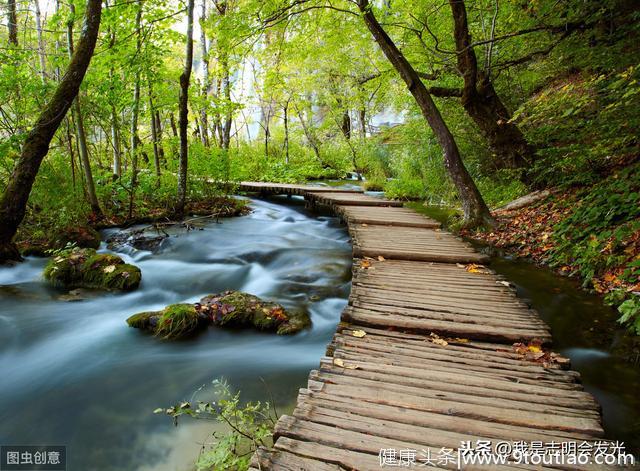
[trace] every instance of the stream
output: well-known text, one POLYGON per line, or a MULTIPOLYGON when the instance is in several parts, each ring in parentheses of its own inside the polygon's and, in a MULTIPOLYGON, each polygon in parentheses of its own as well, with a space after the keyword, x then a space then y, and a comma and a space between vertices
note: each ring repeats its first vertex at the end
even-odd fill
POLYGON ((174 229, 166 247, 156 254, 128 249, 119 255, 142 270, 142 284, 138 290, 127 294, 99 293, 81 302, 66 302, 57 298, 64 293, 48 287, 40 278, 46 259, 32 258, 14 267, 0 270, 0 444, 67 445, 68 470, 188 470, 214 427, 211 422, 183 420, 177 430, 167 416, 152 414, 154 409, 190 399, 195 390, 221 376, 247 400, 273 400, 284 410, 295 401, 298 388, 305 385, 309 369, 316 368, 333 334, 351 287, 351 249, 346 229, 334 218, 309 214, 296 198, 284 205, 273 201, 251 200, 252 212, 246 216, 205 222, 199 230, 174 229), (193 340, 174 342, 163 341, 126 326, 126 318, 139 311, 157 310, 175 302, 195 302, 204 295, 235 288, 282 303, 287 309, 307 309, 314 327, 295 336, 280 336, 249 331, 231 331, 211 328, 193 340))
MULTIPOLYGON (((184 420, 176 429, 169 418, 152 414, 153 409, 189 399, 199 387, 223 376, 244 400, 275 400, 282 412, 292 409, 299 388, 305 385, 308 371, 316 367, 334 331, 350 289, 351 250, 347 231, 336 218, 306 212, 300 199, 274 198, 270 200, 251 200, 252 211, 248 216, 204 222, 197 230, 172 229, 169 242, 158 254, 129 248, 118 254, 141 268, 144 279, 139 290, 126 294, 99 294, 81 302, 66 302, 58 298, 64 293, 50 288, 40 279, 45 259, 31 258, 13 268, 0 268, 0 444, 66 445, 70 470, 135 470, 153 471, 190 469, 204 441, 208 441, 214 424, 184 420), (160 309, 171 303, 197 301, 201 296, 234 288, 283 303, 287 309, 306 309, 312 316, 313 328, 290 338, 248 331, 210 330, 190 341, 164 342, 128 327, 124 319, 136 312, 160 309)), ((573 368, 581 373, 584 386, 602 404, 607 438, 626 441, 628 452, 640 452, 640 369, 612 352, 622 330, 614 325, 616 314, 597 297, 580 290, 574 281, 559 277, 548 270, 496 253, 490 266, 515 284, 519 295, 528 300, 552 328, 555 350, 571 358, 573 368)))

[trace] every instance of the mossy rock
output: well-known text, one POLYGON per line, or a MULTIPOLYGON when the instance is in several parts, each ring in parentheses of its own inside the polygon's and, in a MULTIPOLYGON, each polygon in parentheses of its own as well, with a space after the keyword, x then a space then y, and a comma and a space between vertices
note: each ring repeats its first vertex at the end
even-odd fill
POLYGON ((138 328, 152 333, 164 339, 171 340, 180 339, 190 337, 207 326, 209 322, 208 319, 200 314, 194 305, 190 304, 172 304, 161 311, 149 312, 143 312, 135 314, 127 319, 127 322, 130 327, 138 328))
POLYGON ((125 263, 120 257, 108 254, 99 254, 93 249, 75 249, 62 252, 51 259, 45 267, 43 275, 53 286, 66 289, 79 288, 86 288, 129 291, 136 289, 139 285, 141 280, 141 273, 139 268, 125 263))
POLYGON ((273 331, 279 334, 293 334, 311 325, 310 317, 305 313, 289 313, 279 304, 262 300, 253 295, 237 291, 228 291, 223 293, 204 297, 196 307, 200 313, 208 317, 213 324, 218 326, 253 327, 262 331, 273 331))

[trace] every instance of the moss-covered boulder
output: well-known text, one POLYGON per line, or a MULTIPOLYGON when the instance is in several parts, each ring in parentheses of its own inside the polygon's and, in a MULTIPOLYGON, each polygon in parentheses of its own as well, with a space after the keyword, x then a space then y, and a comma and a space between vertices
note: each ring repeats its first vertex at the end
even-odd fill
POLYGON ((173 304, 160 311, 144 312, 133 315, 127 319, 128 326, 148 331, 159 337, 172 340, 190 337, 207 326, 209 322, 207 318, 199 313, 194 305, 190 304, 173 304))
POLYGON ((95 250, 74 248, 59 253, 48 262, 44 270, 44 277, 54 286, 67 289, 78 288, 86 288, 130 291, 135 289, 139 286, 141 279, 141 273, 139 268, 125 263, 120 257, 108 254, 98 254, 95 250))
POLYGON ((219 326, 252 327, 262 331, 271 331, 281 334, 293 334, 311 325, 309 317, 306 313, 289 313, 279 304, 262 300, 253 295, 237 291, 228 291, 223 293, 204 297, 196 307, 201 314, 208 317, 213 324, 219 326))

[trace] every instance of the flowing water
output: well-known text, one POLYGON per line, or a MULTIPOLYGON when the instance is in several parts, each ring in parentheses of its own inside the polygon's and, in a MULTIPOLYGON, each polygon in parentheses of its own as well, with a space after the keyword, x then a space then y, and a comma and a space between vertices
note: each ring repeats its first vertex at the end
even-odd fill
MULTIPOLYGON (((308 214, 296 199, 276 202, 253 200, 251 215, 204 224, 203 230, 176 231, 161 253, 129 251, 121 255, 141 268, 144 280, 139 291, 127 294, 102 294, 82 302, 69 303, 57 299, 61 293, 46 286, 39 277, 46 260, 33 258, 15 267, 0 269, 0 444, 67 444, 71 470, 180 470, 188 468, 212 429, 212 423, 190 423, 174 429, 168 418, 150 413, 156 408, 190 398, 196 388, 222 376, 248 400, 274 398, 278 404, 291 407, 299 387, 305 384, 308 370, 317 366, 333 333, 349 291, 351 258, 347 232, 334 218, 308 214), (288 308, 310 310, 314 328, 291 338, 247 331, 235 332, 211 329, 192 341, 164 342, 126 327, 125 319, 134 312, 161 308, 173 302, 192 302, 204 295, 227 289, 239 289, 282 302, 288 308)), ((602 404, 607 437, 626 441, 636 455, 640 449, 640 369, 617 354, 616 345, 622 336, 614 321, 616 314, 597 297, 580 290, 574 282, 522 261, 512 260, 498 253, 493 258, 491 267, 516 284, 519 295, 528 300, 552 328, 555 349, 572 359, 573 368, 581 373, 585 388, 602 404)), ((432 217, 445 217, 447 212, 426 210, 432 217)))
POLYGON ((242 217, 205 222, 200 230, 175 229, 166 246, 158 253, 128 250, 120 256, 141 268, 143 280, 139 290, 125 294, 100 293, 78 303, 59 300, 60 292, 46 286, 40 277, 46 259, 31 258, 15 267, 0 269, 0 444, 41 445, 66 445, 70 470, 184 469, 197 457, 199 445, 212 430, 212 423, 186 423, 175 429, 167 417, 152 414, 152 410, 189 398, 198 387, 222 376, 247 400, 273 400, 280 405, 291 405, 311 368, 317 367, 346 303, 350 285, 351 252, 348 234, 335 218, 309 215, 295 199, 285 206, 274 202, 252 200, 253 213, 242 217), (189 341, 165 342, 128 327, 124 320, 135 312, 160 309, 171 303, 197 301, 201 296, 234 288, 282 303, 286 308, 309 310, 314 327, 293 337, 247 331, 226 331, 213 328, 189 341))

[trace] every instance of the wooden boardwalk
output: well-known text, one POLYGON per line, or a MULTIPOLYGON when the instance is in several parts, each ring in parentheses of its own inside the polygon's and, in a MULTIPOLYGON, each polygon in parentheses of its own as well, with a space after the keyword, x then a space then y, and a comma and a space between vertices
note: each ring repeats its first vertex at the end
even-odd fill
MULTIPOLYGON (((381 450, 412 451, 413 466, 422 467, 427 455, 436 468, 457 469, 456 462, 434 462, 446 449, 455 452, 466 441, 567 443, 595 442, 603 436, 599 404, 580 385, 579 374, 568 369, 568 361, 547 350, 552 334, 538 315, 516 296, 509 283, 482 265, 488 259, 432 221, 393 202, 358 193, 300 185, 242 184, 240 190, 304 196, 310 203, 328 205, 347 222, 353 242, 354 261, 352 290, 340 325, 317 370, 310 371, 307 387, 300 390, 297 405, 291 416, 282 416, 277 425, 272 449, 261 449, 253 456, 251 470, 381 470, 381 450)), ((497 468, 541 468, 511 464, 497 468)), ((483 466, 462 466, 468 470, 483 466)), ((565 469, 572 466, 547 466, 565 469)))

